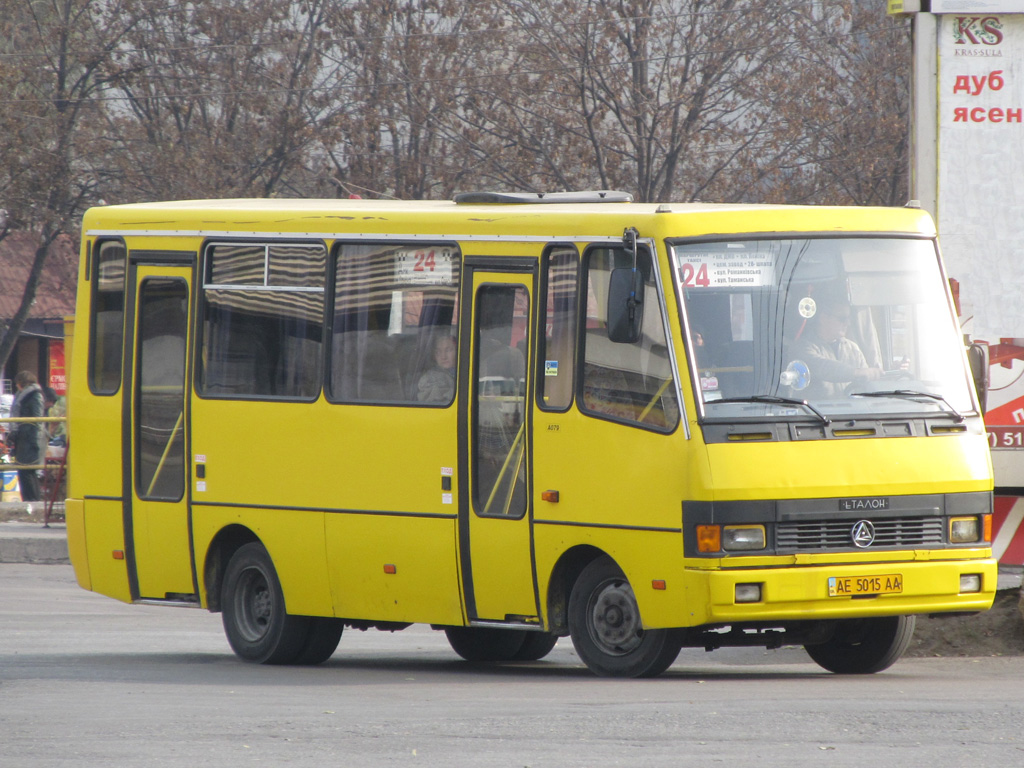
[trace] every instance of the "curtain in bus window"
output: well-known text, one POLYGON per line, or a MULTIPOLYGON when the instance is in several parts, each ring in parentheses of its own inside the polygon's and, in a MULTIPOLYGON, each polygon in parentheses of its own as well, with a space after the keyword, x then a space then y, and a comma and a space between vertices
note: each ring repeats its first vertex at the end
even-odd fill
POLYGON ((592 248, 586 254, 586 274, 587 296, 586 326, 583 330, 582 409, 593 414, 661 430, 672 430, 678 422, 679 412, 659 297, 649 254, 640 252, 638 267, 644 277, 644 291, 641 301, 643 316, 641 337, 633 344, 609 341, 607 330, 607 313, 608 285, 612 268, 632 268, 632 255, 622 249, 592 248))
POLYGON ((184 443, 184 387, 185 375, 188 291, 185 282, 177 279, 145 279, 139 290, 138 371, 135 387, 135 426, 136 486, 139 498, 177 500, 184 494, 185 474, 184 443))
POLYGON ((545 293, 542 305, 545 313, 544 334, 540 337, 542 369, 538 381, 538 402, 542 408, 557 410, 567 409, 572 402, 577 315, 578 260, 575 248, 564 247, 553 250, 547 259, 545 273, 545 293))
POLYGON ((207 251, 207 280, 204 291, 203 337, 199 385, 204 395, 251 396, 309 399, 315 398, 319 390, 326 261, 326 252, 322 245, 286 244, 216 244, 207 251))
POLYGON ((333 401, 356 403, 419 403, 445 406, 453 400, 455 379, 454 334, 457 322, 457 298, 459 275, 459 252, 454 246, 441 244, 388 244, 345 244, 339 248, 336 266, 328 393, 333 401))
POLYGON ((93 278, 92 313, 89 367, 89 381, 91 391, 96 394, 112 394, 120 388, 123 338, 126 249, 121 242, 104 242, 97 245, 96 268, 93 278))

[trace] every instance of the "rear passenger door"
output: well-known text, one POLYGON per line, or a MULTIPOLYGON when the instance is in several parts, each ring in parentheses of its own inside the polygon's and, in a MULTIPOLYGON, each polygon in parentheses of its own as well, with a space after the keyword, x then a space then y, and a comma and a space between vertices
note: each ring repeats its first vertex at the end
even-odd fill
MULTIPOLYGON (((131 474, 124 485, 130 489, 125 520, 129 559, 129 572, 133 598, 193 601, 196 590, 192 559, 189 515, 187 446, 188 418, 187 405, 188 383, 187 357, 193 264, 138 264, 134 253, 129 274, 129 331, 126 336, 126 367, 128 374, 123 431, 126 449, 123 465, 131 474)), ((193 261, 190 253, 185 261, 193 261)))

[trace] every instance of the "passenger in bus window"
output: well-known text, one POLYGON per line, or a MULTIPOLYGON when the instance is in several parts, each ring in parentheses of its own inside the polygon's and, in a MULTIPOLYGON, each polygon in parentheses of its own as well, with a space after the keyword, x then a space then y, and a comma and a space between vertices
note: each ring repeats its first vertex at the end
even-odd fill
POLYGON ((439 334, 434 341, 433 354, 434 366, 422 374, 418 382, 417 400, 425 402, 442 403, 450 402, 454 394, 455 380, 456 347, 454 338, 448 334, 439 334))
POLYGON ((810 370, 810 382, 803 395, 809 397, 832 397, 843 395, 852 382, 876 380, 882 376, 882 369, 869 365, 860 347, 846 335, 851 316, 851 306, 842 298, 825 296, 819 299, 816 311, 794 349, 794 357, 805 362, 810 370))

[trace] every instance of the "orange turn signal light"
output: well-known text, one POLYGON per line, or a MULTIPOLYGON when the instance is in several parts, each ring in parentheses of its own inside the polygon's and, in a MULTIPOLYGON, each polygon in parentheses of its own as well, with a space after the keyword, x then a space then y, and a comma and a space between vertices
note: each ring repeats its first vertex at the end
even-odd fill
POLYGON ((717 525, 698 525, 696 529, 697 541, 697 551, 703 553, 716 553, 721 551, 721 527, 717 525))

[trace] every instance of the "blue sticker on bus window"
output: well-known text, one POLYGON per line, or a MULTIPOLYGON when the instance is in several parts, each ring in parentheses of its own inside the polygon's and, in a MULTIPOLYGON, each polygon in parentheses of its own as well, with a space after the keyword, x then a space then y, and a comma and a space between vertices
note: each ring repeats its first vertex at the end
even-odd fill
POLYGON ((545 365, 544 372, 545 376, 557 376, 559 363, 557 360, 546 360, 545 365))

